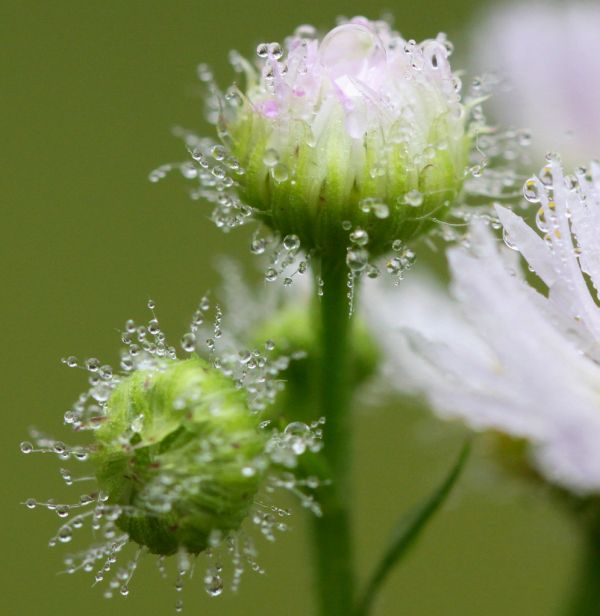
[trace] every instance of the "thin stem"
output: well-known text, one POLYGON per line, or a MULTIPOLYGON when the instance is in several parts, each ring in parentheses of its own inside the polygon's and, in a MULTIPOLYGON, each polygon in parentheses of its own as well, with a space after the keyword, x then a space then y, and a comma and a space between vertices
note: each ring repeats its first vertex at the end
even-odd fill
POLYGON ((597 616, 600 612, 600 529, 596 525, 592 528, 588 528, 585 537, 586 542, 584 546, 584 556, 577 584, 573 598, 568 608, 565 612, 567 616, 597 616))
POLYGON ((319 613, 323 616, 346 616, 352 613, 354 581, 350 512, 351 504, 351 419, 350 414, 351 320, 349 313, 347 294, 347 270, 343 256, 329 255, 321 259, 321 277, 323 284, 323 293, 317 308, 320 351, 317 363, 318 403, 319 416, 325 416, 323 455, 327 464, 330 483, 321 487, 318 494, 323 513, 322 517, 313 519, 313 538, 316 561, 316 585, 319 613))

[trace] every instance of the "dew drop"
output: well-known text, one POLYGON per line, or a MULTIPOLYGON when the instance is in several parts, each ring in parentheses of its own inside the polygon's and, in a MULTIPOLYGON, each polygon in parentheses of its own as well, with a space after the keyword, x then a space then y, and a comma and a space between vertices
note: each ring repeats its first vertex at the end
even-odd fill
POLYGON ((220 576, 215 568, 207 570, 204 580, 204 584, 206 592, 211 596, 214 597, 221 595, 223 591, 224 585, 222 577, 220 576))
POLYGON ((368 264, 366 268, 366 273, 369 278, 374 279, 378 278, 379 274, 379 269, 376 265, 372 264, 368 264))
POLYGON ((423 201, 423 194, 417 190, 414 189, 405 194, 404 198, 404 202, 408 205, 412 207, 418 207, 422 205, 423 201))
POLYGON ((531 203, 538 203, 540 200, 540 190, 538 180, 534 177, 527 179, 524 185, 523 190, 523 194, 526 200, 531 203))
POLYGON ((264 43, 262 43, 257 46, 256 52, 259 58, 265 58, 267 57, 269 52, 269 48, 268 44, 264 43))
POLYGON ((58 441, 53 444, 53 450, 56 454, 61 455, 65 453, 67 448, 66 449, 66 445, 62 442, 58 441))
POLYGON ((196 336, 192 333, 187 333, 182 336, 181 341, 181 346, 183 350, 190 353, 194 351, 196 346, 196 336))
POLYGON ((90 358, 85 361, 85 366, 87 370, 91 372, 95 372, 99 369, 100 365, 100 361, 96 358, 90 358))
POLYGON ((278 60, 282 57, 283 53, 281 46, 278 42, 273 42, 268 45, 268 52, 273 59, 278 60))
POLYGON ((358 272, 363 270, 366 266, 368 262, 369 255, 367 251, 363 249, 351 249, 347 251, 346 259, 346 263, 350 270, 354 272, 358 272))
POLYGON ((388 273, 393 274, 399 274, 402 270, 402 262, 400 258, 394 257, 387 262, 386 267, 388 273))
POLYGON ((110 396, 111 392, 111 388, 107 384, 101 383, 90 391, 92 397, 99 402, 104 402, 108 400, 110 396))
POLYGON ((269 147, 265 152, 263 156, 263 162, 266 166, 271 168, 276 166, 279 161, 279 156, 277 151, 269 147))
POLYGON ((296 252, 300 247, 300 240, 298 236, 293 234, 285 236, 283 240, 283 245, 285 249, 289 252, 296 252))
POLYGON ((369 239, 368 233, 364 229, 357 228, 351 233, 349 237, 351 242, 359 246, 364 246, 368 243, 369 239))
POLYGON ((278 183, 282 183, 288 180, 289 176, 289 172, 287 166, 282 163, 277 163, 271 170, 271 174, 274 181, 278 183))
POLYGON ((266 249, 266 240, 262 238, 256 238, 251 241, 250 249, 253 254, 259 255, 264 253, 266 249))
POLYGON ((22 453, 27 454, 31 453, 34 449, 32 442, 24 441, 20 443, 20 449, 22 453))
POLYGON ((372 206, 372 210, 376 218, 380 219, 384 219, 388 218, 390 213, 389 208, 386 204, 382 203, 376 203, 372 206))

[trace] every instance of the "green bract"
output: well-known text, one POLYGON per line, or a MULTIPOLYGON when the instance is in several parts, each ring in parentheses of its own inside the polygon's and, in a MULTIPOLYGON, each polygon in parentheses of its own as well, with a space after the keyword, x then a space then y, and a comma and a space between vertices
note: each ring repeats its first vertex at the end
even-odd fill
POLYGON ((298 235, 303 246, 327 251, 328 247, 348 244, 348 229, 357 227, 367 231, 369 251, 373 256, 388 251, 394 240, 410 240, 430 229, 435 220, 443 218, 460 193, 467 165, 471 139, 460 131, 458 136, 449 116, 437 118, 436 125, 431 127, 428 141, 444 147, 429 146, 423 155, 424 159, 415 164, 405 142, 387 143, 376 128, 362 141, 357 141, 347 133, 341 112, 331 119, 318 144, 313 143, 310 127, 300 122, 284 125, 277 125, 255 113, 249 104, 230 131, 233 140, 232 151, 247 171, 239 181, 241 199, 257 210, 265 223, 283 235, 298 235), (280 161, 274 166, 264 163, 275 157, 280 161))
POLYGON ((249 412, 244 392, 234 388, 233 382, 198 357, 185 360, 168 360, 160 370, 137 370, 119 384, 110 397, 105 421, 96 433, 96 448, 94 456, 100 488, 108 495, 108 504, 121 506, 123 512, 116 523, 132 540, 158 554, 172 554, 182 547, 191 553, 199 553, 209 546, 211 534, 223 534, 238 529, 250 509, 264 472, 263 454, 267 437, 258 427, 258 419, 249 412))

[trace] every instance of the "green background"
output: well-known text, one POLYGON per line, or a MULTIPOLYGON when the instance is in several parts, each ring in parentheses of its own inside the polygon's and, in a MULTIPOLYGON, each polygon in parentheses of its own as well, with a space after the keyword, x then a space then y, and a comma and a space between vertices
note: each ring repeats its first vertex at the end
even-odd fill
MULTIPOLYGON (((55 575, 61 567, 62 550, 45 547, 59 520, 51 511, 28 511, 19 503, 28 497, 65 496, 54 458, 19 454, 18 445, 32 425, 66 438, 61 416, 84 386, 83 374, 60 365, 60 357, 71 353, 115 362, 119 345, 117 329, 127 317, 144 318, 147 297, 156 299, 162 324, 177 340, 202 293, 219 282, 213 265, 217 255, 228 254, 247 260, 247 233, 222 234, 208 221, 208 206, 188 200, 184 181, 174 176, 154 186, 147 181, 148 172, 159 164, 186 158, 182 144, 169 133, 174 124, 204 130, 195 66, 200 61, 212 64, 224 85, 232 75, 225 62, 231 47, 250 55, 258 42, 280 40, 302 22, 329 28, 337 15, 365 14, 374 18, 387 9, 396 15, 396 26, 406 37, 419 39, 447 30, 463 59, 467 54, 466 26, 477 25, 476 0, 401 2, 323 0, 319 2, 175 1, 32 2, 12 0, 3 4, 0 18, 2 158, 1 174, 2 358, 2 543, 0 609, 3 614, 70 615, 171 614, 176 597, 172 581, 161 581, 152 562, 142 563, 128 598, 105 601, 86 575, 55 575)), ((498 472, 480 448, 460 487, 410 559, 388 581, 377 615, 454 616, 544 615, 553 613, 568 587, 577 554, 577 538, 568 521, 542 493, 534 493, 498 472)), ((380 409, 358 408, 356 426, 356 519, 362 575, 374 560, 396 515, 433 489, 459 449, 460 430, 436 422, 418 409, 401 409, 397 401, 383 399, 380 409)), ((186 614, 311 615, 309 555, 301 514, 294 519, 294 531, 282 536, 274 545, 259 543, 266 576, 245 575, 239 595, 211 599, 202 591, 200 574, 185 588, 186 614)))

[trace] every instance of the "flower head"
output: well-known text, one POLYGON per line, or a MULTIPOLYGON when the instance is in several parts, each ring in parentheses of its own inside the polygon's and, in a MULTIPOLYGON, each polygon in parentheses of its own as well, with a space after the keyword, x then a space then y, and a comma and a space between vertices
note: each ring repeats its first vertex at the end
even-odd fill
POLYGON ((512 3, 498 5, 477 28, 472 56, 477 70, 495 71, 506 86, 496 91, 490 105, 503 124, 531 129, 534 145, 543 152, 549 150, 562 152, 564 157, 577 164, 597 154, 597 147, 600 140, 600 45, 600 8, 597 3, 587 2, 552 3, 539 1, 531 3, 512 3))
MULTIPOLYGON (((449 253, 456 302, 444 328, 413 320, 408 335, 413 351, 404 343, 406 332, 387 343, 392 357, 411 377, 439 415, 463 419, 475 429, 492 429, 530 441, 536 467, 548 480, 577 493, 600 492, 600 327, 599 297, 600 281, 600 168, 597 163, 566 177, 558 160, 551 160, 538 176, 529 180, 525 187, 526 198, 537 206, 538 233, 508 209, 497 207, 507 245, 521 254, 546 288, 545 295, 537 291, 520 276, 516 264, 501 251, 489 230, 481 224, 472 225, 469 248, 455 247, 449 253)), ((394 324, 402 326, 402 312, 411 312, 409 295, 402 293, 394 324)), ((430 306, 440 307, 438 294, 431 294, 430 306)))
POLYGON ((245 74, 246 87, 231 86, 222 96, 204 68, 201 76, 211 84, 211 118, 219 127, 220 143, 186 137, 202 170, 197 173, 202 188, 197 195, 217 201, 216 221, 224 228, 235 226, 253 214, 282 236, 291 238, 307 251, 327 252, 349 246, 349 231, 359 229, 374 257, 390 249, 394 240, 409 240, 430 228, 433 217, 442 217, 459 194, 467 169, 471 136, 467 126, 469 113, 461 101, 459 79, 448 64, 452 47, 443 34, 421 43, 404 39, 386 23, 357 17, 334 28, 321 38, 310 26, 301 26, 282 46, 276 43, 258 45, 256 65, 234 53, 232 59, 235 69, 245 74))
POLYGON ((298 457, 307 451, 317 452, 321 446, 321 421, 273 425, 261 415, 282 387, 277 375, 288 366, 289 359, 282 355, 273 358, 271 341, 261 350, 216 350, 222 337, 220 310, 216 312, 208 360, 198 356, 197 336, 210 308, 210 303, 204 297, 181 344, 188 358, 178 358, 174 347, 168 344, 155 315, 145 327, 128 320, 122 338, 125 345, 119 374, 93 357, 80 364, 74 356, 65 360, 66 365, 83 368, 89 375, 90 386, 64 418, 78 433, 91 431, 92 443, 69 446, 34 432, 34 441, 20 444, 24 454, 37 451, 55 453, 62 460, 87 460, 91 467, 89 476, 75 478, 71 469, 60 469, 68 486, 80 481, 96 481, 97 487, 72 504, 26 500, 27 507, 45 506, 66 519, 50 544, 69 543, 74 533, 89 521, 94 531, 101 531, 104 541, 66 559, 67 571, 95 571, 97 583, 112 574, 108 597, 116 587, 125 596, 140 555, 145 552, 164 557, 177 554, 180 585, 192 570, 191 559, 205 552, 210 562, 204 579, 207 593, 218 596, 224 588, 219 552, 231 555, 233 566, 232 588, 236 589, 245 564, 260 572, 252 539, 243 528, 249 523, 257 525, 266 538, 273 541, 276 531, 285 529, 289 511, 272 504, 271 495, 276 489, 288 489, 300 497, 302 504, 319 515, 319 506, 303 487, 317 487, 318 479, 294 476, 298 457), (112 573, 119 554, 132 543, 139 547, 129 564, 112 573))

